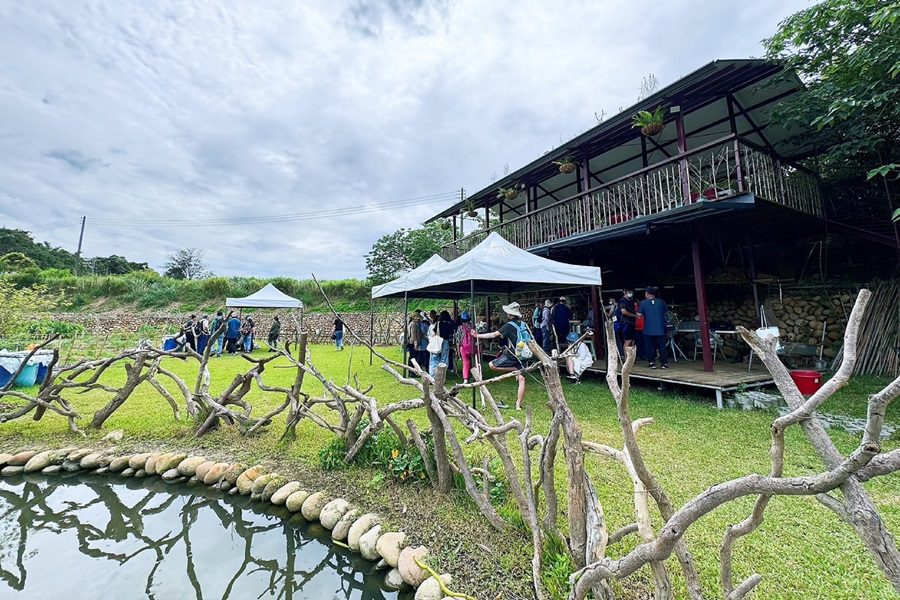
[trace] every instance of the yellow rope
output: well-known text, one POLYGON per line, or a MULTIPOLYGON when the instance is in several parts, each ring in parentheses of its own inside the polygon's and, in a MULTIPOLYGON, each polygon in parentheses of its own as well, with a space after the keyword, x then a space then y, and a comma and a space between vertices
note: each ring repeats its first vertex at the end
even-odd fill
POLYGON ((419 558, 414 558, 415 563, 422 569, 428 572, 432 577, 436 579, 444 596, 459 598, 466 600, 476 600, 476 598, 460 592, 454 592, 448 589, 439 575, 431 568, 426 564, 420 561, 419 558))

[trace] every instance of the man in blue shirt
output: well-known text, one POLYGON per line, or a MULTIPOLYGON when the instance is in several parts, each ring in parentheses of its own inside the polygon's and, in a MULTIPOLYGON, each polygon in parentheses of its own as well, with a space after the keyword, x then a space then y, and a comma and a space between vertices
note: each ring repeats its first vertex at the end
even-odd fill
POLYGON ((657 297, 659 291, 657 287, 652 286, 645 289, 645 299, 639 304, 639 313, 644 317, 644 328, 645 352, 649 359, 649 368, 656 369, 656 356, 658 351, 662 369, 668 369, 666 320, 667 306, 665 302, 657 297))

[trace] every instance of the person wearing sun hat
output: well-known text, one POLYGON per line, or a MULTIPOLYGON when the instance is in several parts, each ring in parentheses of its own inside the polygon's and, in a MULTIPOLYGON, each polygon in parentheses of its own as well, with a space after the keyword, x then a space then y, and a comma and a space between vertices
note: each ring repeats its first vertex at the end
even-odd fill
POLYGON ((586 369, 593 364, 593 358, 587 346, 583 341, 579 341, 579 335, 575 332, 570 332, 567 337, 568 344, 577 344, 574 355, 567 358, 566 362, 568 378, 577 381, 586 369))
MULTIPOLYGON (((502 310, 510 320, 497 331, 473 334, 476 339, 484 339, 501 338, 502 353, 488 364, 491 370, 499 372, 515 372, 523 369, 525 360, 532 355, 527 348, 527 344, 532 338, 527 326, 522 320, 521 306, 516 301, 508 305, 503 305, 502 310)), ((518 387, 516 405, 516 410, 521 410, 526 388, 525 376, 522 372, 517 374, 518 387)))

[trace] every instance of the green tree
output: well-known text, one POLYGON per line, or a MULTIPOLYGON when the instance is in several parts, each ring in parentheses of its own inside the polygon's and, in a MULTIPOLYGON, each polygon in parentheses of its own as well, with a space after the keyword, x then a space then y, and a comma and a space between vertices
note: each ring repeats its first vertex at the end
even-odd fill
POLYGON ((375 285, 389 281, 420 265, 440 250, 443 245, 452 241, 452 231, 441 227, 441 222, 435 221, 416 229, 402 228, 377 240, 369 253, 365 256, 370 282, 375 285))
POLYGON ((31 323, 48 318, 51 311, 62 303, 62 296, 51 293, 46 286, 40 285, 22 288, 18 288, 9 280, 5 278, 0 278, 0 336, 8 338, 26 334, 31 323))
POLYGON ((97 257, 87 260, 93 273, 99 275, 118 275, 127 274, 132 272, 146 270, 149 268, 147 263, 142 263, 132 262, 121 256, 117 255, 112 255, 108 257, 97 257))
POLYGON ((862 180, 869 171, 897 160, 898 154, 898 131, 900 127, 900 88, 896 79, 900 73, 900 2, 880 0, 825 0, 790 16, 781 23, 776 34, 764 41, 769 57, 782 60, 801 77, 808 89, 778 107, 772 116, 788 125, 796 125, 804 128, 815 127, 828 150, 815 159, 815 168, 826 177, 835 180, 862 180))
POLYGON ((0 256, 13 252, 19 252, 30 258, 42 269, 51 268, 57 268, 75 270, 80 261, 76 255, 61 248, 52 247, 48 244, 35 242, 28 231, 14 229, 0 228, 0 256))
POLYGON ((28 269, 37 269, 36 262, 21 252, 10 252, 0 257, 0 272, 19 272, 28 269))
POLYGON ((178 250, 169 256, 165 268, 165 276, 177 279, 199 279, 207 277, 211 275, 204 260, 204 254, 201 249, 193 248, 186 248, 178 250))

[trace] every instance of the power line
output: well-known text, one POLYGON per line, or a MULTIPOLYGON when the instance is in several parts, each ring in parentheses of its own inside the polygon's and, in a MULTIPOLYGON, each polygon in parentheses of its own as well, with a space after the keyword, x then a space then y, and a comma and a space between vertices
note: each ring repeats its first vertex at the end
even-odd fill
POLYGON ((216 226, 262 224, 285 222, 293 222, 371 213, 394 209, 411 207, 458 199, 458 192, 454 191, 367 205, 286 214, 205 219, 187 218, 133 219, 92 217, 92 224, 96 226, 122 226, 147 225, 205 227, 216 226))

